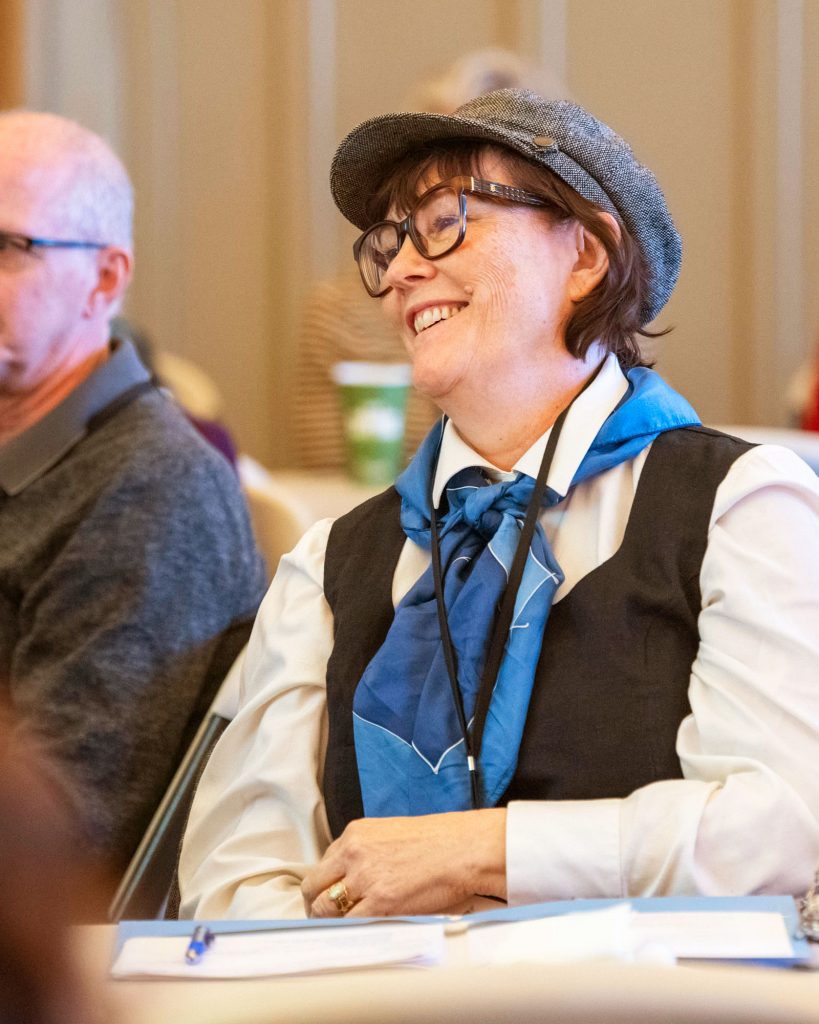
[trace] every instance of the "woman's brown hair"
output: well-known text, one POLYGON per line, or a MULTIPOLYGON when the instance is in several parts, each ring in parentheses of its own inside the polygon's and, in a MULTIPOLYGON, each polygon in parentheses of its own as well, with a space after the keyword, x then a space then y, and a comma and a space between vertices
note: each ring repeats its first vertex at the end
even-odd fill
POLYGON ((510 178, 506 182, 544 199, 546 212, 555 224, 574 219, 601 241, 606 251, 609 265, 604 278, 586 297, 576 303, 566 327, 565 345, 571 354, 582 359, 595 341, 608 351, 615 353, 624 370, 644 363, 636 336, 656 337, 667 332, 648 332, 641 327, 640 311, 648 285, 648 272, 638 246, 623 223, 618 219, 619 235, 601 215, 600 208, 579 194, 547 168, 533 163, 514 151, 479 141, 464 139, 429 144, 408 153, 391 168, 366 208, 371 223, 383 219, 390 208, 408 212, 426 187, 432 170, 440 180, 461 175, 485 176, 483 169, 487 156, 499 157, 510 178))

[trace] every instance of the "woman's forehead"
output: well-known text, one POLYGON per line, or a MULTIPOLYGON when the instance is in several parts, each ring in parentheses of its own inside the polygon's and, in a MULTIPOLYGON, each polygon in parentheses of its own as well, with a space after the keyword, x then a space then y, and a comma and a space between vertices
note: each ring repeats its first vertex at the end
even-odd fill
POLYGON ((502 149, 488 144, 468 151, 454 151, 435 154, 421 158, 414 166, 410 166, 392 182, 388 192, 389 218, 406 215, 419 197, 438 183, 458 176, 467 175, 494 180, 507 184, 515 184, 510 179, 510 171, 502 149))

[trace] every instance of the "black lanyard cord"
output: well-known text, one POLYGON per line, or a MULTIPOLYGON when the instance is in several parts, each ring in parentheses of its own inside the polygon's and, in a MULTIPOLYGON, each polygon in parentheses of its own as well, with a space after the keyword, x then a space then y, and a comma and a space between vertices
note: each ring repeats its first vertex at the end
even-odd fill
POLYGON ((600 371, 601 363, 572 401, 558 416, 549 435, 533 490, 528 504, 508 580, 490 636, 486 659, 477 695, 471 731, 466 720, 463 698, 458 682, 457 659, 449 628, 444 597, 437 514, 433 499, 435 468, 430 476, 428 497, 430 514, 431 556, 436 603, 444 657, 467 759, 473 809, 481 808, 478 763, 487 715, 511 625, 518 592, 546 488, 549 471, 566 417, 575 399, 588 388, 600 371))
POLYGON ((435 473, 431 474, 429 495, 432 569, 436 603, 444 657, 458 720, 465 746, 473 808, 481 807, 477 764, 485 723, 513 614, 517 594, 528 555, 550 468, 559 437, 568 411, 568 407, 561 412, 552 428, 529 503, 507 583, 496 620, 491 633, 489 648, 477 696, 472 731, 468 728, 461 690, 458 684, 457 659, 449 628, 444 596, 437 515, 432 492, 435 473))
POLYGON ((567 406, 559 415, 552 428, 528 506, 500 607, 490 637, 489 647, 476 700, 472 729, 472 746, 475 759, 480 755, 484 730, 492 695, 512 622, 517 595, 528 556, 547 483, 547 479, 557 445, 569 408, 567 406))
POLYGON ((471 795, 473 808, 480 807, 476 760, 473 754, 470 734, 466 720, 463 700, 458 683, 457 659, 450 633, 444 599, 440 553, 437 513, 433 500, 434 472, 430 475, 429 494, 432 569, 439 625, 442 641, 444 657, 462 737, 464 742, 469 774, 471 795))

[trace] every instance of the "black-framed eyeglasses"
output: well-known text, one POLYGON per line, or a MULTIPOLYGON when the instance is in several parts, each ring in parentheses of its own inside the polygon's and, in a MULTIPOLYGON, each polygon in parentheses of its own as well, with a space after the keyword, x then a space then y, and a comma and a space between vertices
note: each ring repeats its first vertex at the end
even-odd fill
POLYGON ((474 194, 515 203, 537 206, 549 205, 543 198, 515 187, 461 175, 439 183, 421 195, 406 218, 400 222, 385 220, 372 225, 354 242, 353 251, 364 285, 371 296, 378 297, 390 289, 382 284, 384 276, 408 235, 420 254, 428 260, 437 260, 455 250, 464 240, 467 224, 467 194, 474 194))
POLYGON ((36 238, 13 232, 0 231, 0 253, 12 250, 28 253, 40 248, 83 249, 99 250, 108 248, 109 244, 86 241, 43 238, 36 238))

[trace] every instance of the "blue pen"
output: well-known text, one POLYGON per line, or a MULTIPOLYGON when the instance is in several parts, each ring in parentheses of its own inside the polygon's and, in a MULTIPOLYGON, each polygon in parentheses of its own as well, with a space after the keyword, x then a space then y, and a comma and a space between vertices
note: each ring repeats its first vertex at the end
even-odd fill
POLYGON ((185 954, 185 959, 188 964, 193 965, 198 964, 204 954, 214 942, 214 933, 204 925, 197 925, 194 930, 185 954))

